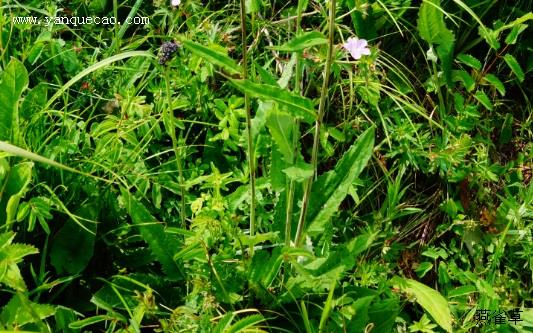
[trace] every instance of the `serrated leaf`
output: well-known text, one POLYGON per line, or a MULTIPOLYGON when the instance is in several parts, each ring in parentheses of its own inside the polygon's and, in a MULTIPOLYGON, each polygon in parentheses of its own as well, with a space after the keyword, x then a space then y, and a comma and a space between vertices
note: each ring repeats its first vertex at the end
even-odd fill
POLYGON ((18 135, 18 105, 22 92, 27 88, 29 79, 27 71, 24 65, 19 61, 15 59, 12 59, 1 74, 0 81, 0 141, 13 141, 15 135, 18 135))
POLYGON ((479 90, 474 94, 474 97, 487 109, 491 111, 493 110, 493 105, 490 99, 483 91, 479 90))
POLYGON ((484 80, 488 82, 494 87, 495 87, 498 92, 499 92, 501 96, 504 96, 506 92, 505 86, 504 85, 496 75, 492 74, 488 74, 484 76, 484 80))
POLYGON ((255 326, 265 321, 265 319, 262 315, 258 314, 254 314, 240 319, 235 323, 228 328, 224 330, 224 333, 229 333, 250 332, 267 332, 262 330, 255 326))
POLYGON ((231 79, 232 84, 242 91, 249 94, 254 97, 266 100, 270 100, 274 101, 280 105, 285 106, 287 111, 294 116, 302 118, 306 123, 312 123, 316 118, 316 112, 314 108, 313 103, 310 99, 290 92, 284 89, 274 86, 254 83, 248 80, 239 80, 231 79))
POLYGON ((5 259, 11 263, 20 263, 22 260, 22 258, 28 255, 35 254, 39 253, 39 250, 35 247, 31 245, 27 244, 11 244, 2 251, 0 252, 4 253, 7 258, 5 259))
POLYGON ((182 243, 175 235, 165 233, 163 226, 153 217, 145 206, 139 202, 126 189, 121 189, 122 195, 126 203, 127 210, 134 224, 139 228, 142 238, 148 245, 157 260, 160 262, 164 272, 170 279, 178 279, 182 277, 181 267, 174 259, 174 254, 178 252, 182 243))
POLYGON ((1 282, 7 286, 12 288, 18 291, 23 292, 27 290, 25 282, 17 265, 7 263, 7 270, 1 282))
POLYGON ((322 45, 327 43, 327 38, 321 33, 317 31, 310 31, 312 32, 307 32, 300 35, 294 38, 283 45, 279 46, 269 47, 272 49, 279 51, 293 52, 302 50, 313 46, 322 45))
POLYGON ((323 232, 324 226, 338 209, 339 206, 348 193, 350 187, 364 168, 372 155, 374 144, 374 134, 375 130, 373 126, 364 132, 343 156, 337 164, 335 169, 321 175, 313 185, 309 203, 309 211, 307 217, 308 222, 307 233, 312 236, 317 235, 323 232))
POLYGON ((395 276, 392 282, 399 285, 401 291, 415 296, 417 302, 434 320, 437 324, 447 332, 452 332, 452 318, 448 303, 444 297, 437 291, 415 280, 402 278, 395 276))
POLYGON ((292 146, 292 139, 294 127, 294 117, 285 112, 280 111, 274 107, 267 111, 266 127, 267 126, 278 151, 282 154, 284 159, 287 163, 291 163, 294 158, 294 150, 292 146))
POLYGON ((427 0, 422 3, 419 11, 417 23, 417 27, 420 35, 424 40, 430 44, 446 44, 448 45, 453 43, 455 39, 453 32, 446 27, 442 11, 440 7, 440 0, 427 0))
POLYGON ((55 314, 56 310, 54 306, 45 304, 40 304, 30 301, 24 294, 16 293, 3 309, 0 315, 0 321, 3 323, 8 323, 11 325, 21 326, 30 323, 36 323, 55 314))
POLYGON ((218 66, 222 68, 231 74, 241 74, 241 69, 235 61, 235 60, 224 54, 216 51, 211 48, 206 47, 201 44, 186 40, 182 44, 193 53, 205 59, 210 63, 214 65, 218 66))
POLYGON ((455 83, 459 81, 463 83, 463 85, 468 92, 471 92, 475 87, 475 81, 469 73, 463 70, 453 70, 452 73, 452 79, 455 83))
POLYGON ((518 62, 514 56, 510 54, 505 54, 504 59, 507 64, 510 68, 511 70, 516 76, 520 82, 524 81, 525 77, 525 75, 518 62))
POLYGON ((457 57, 458 60, 462 63, 468 65, 468 66, 477 70, 480 70, 482 66, 481 62, 478 59, 471 55, 467 54, 459 54, 457 57))

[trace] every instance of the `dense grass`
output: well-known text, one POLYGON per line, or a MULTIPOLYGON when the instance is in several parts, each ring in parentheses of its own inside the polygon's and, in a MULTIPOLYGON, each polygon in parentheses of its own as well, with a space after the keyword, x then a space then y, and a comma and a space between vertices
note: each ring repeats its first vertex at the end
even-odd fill
POLYGON ((528 1, 427 0, 227 1, 182 0, 178 6, 168 1, 69 1, 0 1, 0 279, 0 332, 528 332, 533 329, 533 223, 531 75, 533 64, 532 4, 528 1), (31 16, 43 20, 53 17, 103 17, 117 19, 109 24, 30 24, 16 20, 31 16), (368 42, 357 50, 350 49, 355 37, 368 42), (146 24, 125 24, 128 20, 144 17, 146 24))

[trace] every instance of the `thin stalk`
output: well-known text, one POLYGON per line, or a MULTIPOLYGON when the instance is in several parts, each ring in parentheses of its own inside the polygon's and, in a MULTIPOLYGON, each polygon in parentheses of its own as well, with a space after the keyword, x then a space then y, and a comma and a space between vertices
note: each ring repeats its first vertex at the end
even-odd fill
POLYGON ((180 188, 181 200, 180 216, 181 222, 181 227, 184 228, 186 227, 186 216, 185 211, 186 207, 185 196, 185 190, 183 172, 183 167, 181 155, 181 148, 178 148, 178 144, 175 132, 175 127, 173 119, 172 99, 171 95, 170 86, 170 81, 167 67, 165 69, 165 81, 167 100, 167 108, 163 111, 167 113, 167 119, 170 119, 169 124, 170 128, 168 129, 171 140, 176 162, 176 166, 178 170, 179 184, 180 188))
MULTIPOLYGON (((255 181, 255 177, 254 156, 251 127, 251 112, 249 95, 244 93, 246 117, 247 137, 248 163, 250 178, 251 197, 250 218, 250 237, 253 237, 255 233, 255 208, 256 204, 255 181)), ((247 35, 246 30, 246 13, 245 0, 240 0, 240 7, 241 32, 242 42, 242 67, 243 69, 242 78, 246 80, 248 76, 248 64, 247 43, 246 39, 247 35)), ((253 246, 251 243, 250 248, 250 257, 253 257, 253 246)))
MULTIPOLYGON (((329 20, 328 29, 328 47, 326 63, 323 76, 324 76, 321 90, 321 94, 318 113, 315 128, 314 138, 312 150, 311 163, 316 177, 317 169, 317 160, 319 143, 320 131, 325 111, 325 107, 329 83, 329 79, 333 55, 334 41, 335 18, 336 6, 336 0, 330 0, 329 20)), ((295 241, 295 245, 299 247, 302 238, 312 185, 313 185, 314 177, 310 177, 305 186, 305 190, 303 198, 302 206, 298 223, 295 241)))
POLYGON ((440 80, 439 80, 437 67, 435 62, 433 62, 432 65, 434 75, 434 79, 435 89, 436 89, 439 101, 439 115, 441 123, 445 121, 445 114, 446 114, 444 98, 440 85, 440 80))
MULTIPOLYGON (((286 217, 285 232, 285 246, 290 247, 291 237, 292 218, 294 202, 294 193, 296 184, 294 180, 290 180, 288 188, 287 197, 286 217)), ((301 56, 300 52, 297 52, 296 57, 296 62, 295 66, 296 70, 295 77, 294 90, 296 93, 300 93, 301 77, 301 56)), ((293 160, 291 161, 294 165, 296 161, 297 151, 298 151, 297 147, 299 136, 299 130, 300 124, 299 119, 296 119, 293 130, 293 160)), ((300 35, 301 31, 302 5, 304 0, 299 0, 297 5, 296 36, 300 35)))

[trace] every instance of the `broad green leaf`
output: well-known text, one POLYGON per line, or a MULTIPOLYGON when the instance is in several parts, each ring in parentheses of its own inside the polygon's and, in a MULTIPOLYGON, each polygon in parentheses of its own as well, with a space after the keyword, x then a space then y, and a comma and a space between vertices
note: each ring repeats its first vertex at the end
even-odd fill
POLYGON ((81 207, 75 214, 82 218, 77 222, 69 218, 59 230, 53 239, 50 252, 51 263, 59 274, 69 274, 74 275, 83 271, 89 263, 94 254, 95 237, 97 229, 97 224, 93 222, 87 222, 86 220, 95 221, 98 215, 98 209, 93 205, 89 204, 81 207), (78 222, 83 224, 84 228, 77 224, 78 222), (87 233, 87 229, 91 231, 87 233))
POLYGON ((488 74, 484 76, 484 80, 491 84, 499 92, 501 96, 504 96, 506 92, 505 86, 497 76, 493 74, 488 74))
POLYGON ((290 92, 284 89, 274 86, 254 83, 248 80, 237 80, 231 79, 232 84, 242 91, 251 95, 251 96, 266 100, 271 100, 276 102, 280 105, 286 107, 287 112, 288 112, 294 116, 302 118, 306 123, 312 123, 316 118, 316 112, 314 108, 313 103, 310 99, 301 96, 290 92))
POLYGON ((27 88, 29 80, 27 70, 21 62, 13 58, 1 74, 0 79, 0 141, 13 141, 15 135, 18 135, 18 108, 19 100, 23 91, 27 88))
POLYGON ((417 281, 410 279, 405 279, 397 276, 393 278, 393 283, 398 285, 401 291, 415 296, 417 302, 434 320, 442 328, 447 332, 452 332, 452 317, 448 303, 444 297, 437 291, 417 281))
POLYGON ((400 306, 398 300, 395 298, 387 298, 382 300, 375 304, 372 304, 368 310, 369 322, 375 324, 371 331, 373 333, 388 333, 393 332, 393 327, 395 324, 395 319, 400 311, 400 306))
POLYGON ((350 270, 354 267, 358 256, 369 248, 378 234, 363 234, 353 238, 350 242, 341 245, 335 251, 331 251, 327 259, 321 263, 319 267, 310 272, 315 276, 320 276, 336 270, 339 272, 344 272, 350 270))
POLYGON ((228 56, 222 53, 216 51, 211 48, 206 47, 198 43, 192 42, 193 41, 184 40, 183 45, 193 53, 205 59, 212 64, 220 67, 227 71, 230 74, 239 74, 243 71, 234 60, 228 56))
POLYGON ((442 9, 440 7, 440 0, 427 0, 422 3, 419 11, 417 23, 417 27, 420 35, 424 40, 430 44, 444 44, 448 45, 453 43, 455 39, 453 32, 447 28, 444 21, 442 9))
POLYGON ((258 12, 261 8, 262 1, 260 0, 246 0, 245 5, 247 15, 248 14, 250 14, 258 12))
POLYGON ((335 169, 321 175, 313 185, 309 203, 309 211, 307 217, 308 224, 307 233, 312 236, 322 233, 325 225, 337 211, 339 206, 346 196, 350 188, 365 166, 372 155, 374 144, 374 136, 375 130, 372 126, 362 134, 343 156, 337 164, 335 169))
POLYGON ((4 184, 0 184, 0 221, 5 221, 4 223, 8 224, 15 221, 16 212, 20 198, 23 196, 27 189, 31 179, 31 174, 33 166, 33 162, 22 162, 12 167, 4 184))
POLYGON ((0 234, 0 250, 6 247, 11 244, 14 239, 16 234, 14 232, 10 231, 8 232, 7 232, 0 234))
POLYGON ((293 52, 302 50, 313 46, 322 45, 327 43, 327 39, 321 32, 315 31, 311 31, 302 34, 296 37, 284 44, 280 46, 270 47, 273 49, 279 51, 293 52))
POLYGON ((299 182, 301 182, 313 176, 314 174, 314 170, 312 165, 305 163, 301 162, 282 170, 282 171, 287 175, 289 179, 299 182))
POLYGON ((459 81, 463 83, 463 85, 468 92, 471 92, 475 87, 475 81, 469 73, 463 70, 453 70, 452 73, 452 80, 455 82, 459 81))
POLYGON ((518 62, 514 56, 510 54, 505 54, 504 59, 507 64, 510 68, 511 70, 516 76, 520 82, 524 81, 525 77, 525 75, 518 62))
POLYGON ((490 99, 483 91, 479 90, 474 94, 474 97, 487 109, 492 111, 493 109, 493 105, 490 99))
POLYGON ((31 301, 23 294, 17 292, 4 307, 0 315, 0 322, 4 323, 8 323, 12 325, 21 326, 30 323, 36 323, 55 314, 55 307, 51 305, 35 303, 31 301))
POLYGON ((427 273, 428 272, 433 268, 433 264, 429 262, 422 262, 416 269, 415 271, 420 278, 424 277, 427 273))
POLYGON ((19 114, 21 119, 29 119, 32 115, 37 113, 43 108, 47 101, 47 97, 48 85, 42 82, 30 90, 25 97, 21 105, 19 114))
POLYGON ((33 254, 39 253, 38 249, 32 245, 26 244, 22 244, 14 243, 16 244, 11 244, 4 249, 0 251, 2 253, 7 257, 3 259, 11 263, 18 263, 22 262, 23 257, 33 254))
POLYGON ((17 265, 13 263, 11 264, 7 263, 7 270, 2 279, 1 283, 17 291, 23 292, 27 291, 27 287, 25 282, 17 265))
POLYGON ((293 136, 293 130, 295 130, 294 121, 294 117, 285 112, 280 111, 273 107, 268 114, 266 123, 277 149, 287 163, 291 163, 294 159, 293 136))
POLYGON ((178 279, 183 276, 181 267, 174 259, 174 254, 178 252, 182 243, 177 236, 165 232, 163 226, 153 217, 145 206, 139 202, 126 189, 121 189, 122 196, 126 203, 127 210, 134 224, 139 228, 142 238, 149 246, 156 259, 160 262, 164 272, 169 279, 178 279))
POLYGON ((468 65, 468 66, 477 70, 480 70, 482 66, 481 62, 478 59, 471 55, 467 54, 459 54, 458 56, 457 54, 457 59, 462 63, 468 65))
POLYGON ((441 62, 441 67, 444 74, 444 77, 449 88, 453 86, 452 74, 453 52, 455 43, 451 43, 449 44, 440 44, 437 48, 437 53, 439 58, 441 62))

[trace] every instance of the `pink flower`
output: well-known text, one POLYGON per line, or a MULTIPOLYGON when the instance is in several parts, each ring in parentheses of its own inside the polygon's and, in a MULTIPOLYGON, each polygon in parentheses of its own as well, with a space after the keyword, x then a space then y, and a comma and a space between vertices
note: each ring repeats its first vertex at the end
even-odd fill
POLYGON ((351 37, 349 38, 348 38, 347 42, 343 44, 343 47, 350 53, 353 58, 357 60, 361 58, 362 55, 370 55, 371 53, 369 47, 368 49, 368 44, 367 40, 363 39, 360 39, 356 37, 351 37))
POLYGON ((176 7, 180 5, 181 1, 182 0, 171 0, 171 5, 174 7, 176 7))

